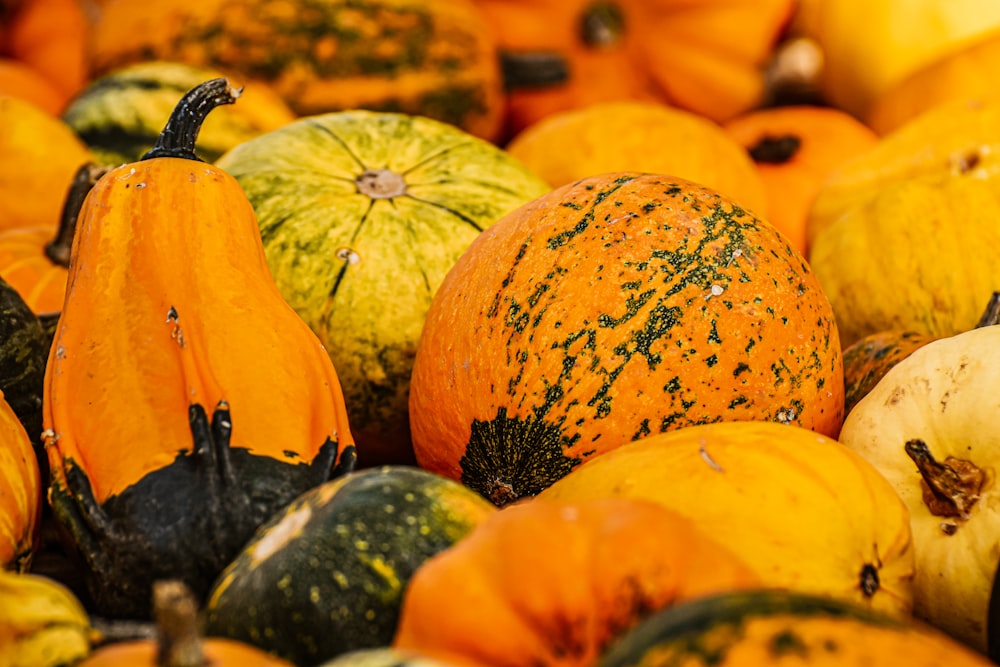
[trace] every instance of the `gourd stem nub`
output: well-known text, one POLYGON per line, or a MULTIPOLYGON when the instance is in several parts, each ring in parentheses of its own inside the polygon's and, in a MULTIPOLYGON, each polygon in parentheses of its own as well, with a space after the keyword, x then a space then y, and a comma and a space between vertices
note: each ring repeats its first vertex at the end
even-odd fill
POLYGON ((164 157, 177 157, 201 161, 194 152, 196 139, 209 112, 221 105, 235 103, 243 89, 234 86, 226 77, 220 77, 202 83, 188 91, 177 104, 152 149, 142 156, 142 160, 164 157))

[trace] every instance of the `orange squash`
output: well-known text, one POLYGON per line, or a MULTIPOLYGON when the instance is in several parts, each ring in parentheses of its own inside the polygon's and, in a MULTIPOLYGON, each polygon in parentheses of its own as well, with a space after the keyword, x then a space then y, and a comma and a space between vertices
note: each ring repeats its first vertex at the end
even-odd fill
POLYGON ((800 427, 757 421, 743 421, 697 425, 649 437, 592 459, 546 489, 533 502, 579 502, 590 499, 626 497, 656 502, 692 521, 696 528, 739 556, 766 587, 835 597, 909 620, 914 606, 915 549, 907 506, 877 468, 836 441, 800 427))
POLYGON ((320 341, 281 296, 268 269, 254 212, 240 185, 231 175, 194 157, 194 141, 205 115, 218 105, 234 102, 238 94, 224 77, 200 84, 182 98, 155 146, 143 159, 110 170, 93 186, 81 210, 71 253, 67 292, 46 368, 43 405, 44 437, 51 470, 49 493, 53 513, 69 537, 69 548, 82 557, 87 587, 98 613, 120 617, 148 615, 150 586, 158 578, 182 578, 200 597, 261 523, 299 494, 353 467, 355 451, 337 375, 320 341))
POLYGON ((42 498, 40 471, 31 440, 11 407, 0 392, 0 568, 26 573, 32 561, 41 518, 42 498))
POLYGON ((840 164, 874 147, 879 138, 874 131, 847 113, 837 109, 812 105, 792 105, 752 110, 722 125, 732 138, 747 150, 755 163, 766 195, 766 218, 788 236, 794 247, 805 255, 807 251, 805 227, 812 201, 829 172, 840 164))
POLYGON ((702 0, 696 3, 682 0, 539 0, 529 3, 500 0, 475 0, 496 33, 508 92, 508 129, 513 134, 554 112, 610 100, 633 99, 664 102, 720 121, 752 108, 762 100, 764 85, 763 66, 796 4, 791 0, 702 0))
POLYGON ((711 189, 665 175, 617 173, 596 176, 556 189, 508 214, 478 236, 450 271, 432 301, 417 348, 409 399, 414 451, 420 466, 461 481, 501 505, 542 490, 585 460, 642 437, 696 423, 753 419, 794 424, 835 435, 843 417, 842 355, 832 309, 805 260, 775 228, 711 189))
POLYGON ((652 502, 628 499, 605 499, 579 502, 525 502, 492 515, 458 543, 425 561, 409 582, 393 647, 455 664, 489 667, 526 665, 572 667, 589 667, 619 635, 653 612, 703 595, 757 586, 757 580, 735 555, 698 532, 692 522, 652 502))

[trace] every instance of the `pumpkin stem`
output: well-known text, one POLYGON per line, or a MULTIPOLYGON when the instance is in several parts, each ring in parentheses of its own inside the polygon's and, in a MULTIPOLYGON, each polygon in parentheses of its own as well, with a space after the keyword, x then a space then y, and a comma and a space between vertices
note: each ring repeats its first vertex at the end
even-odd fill
POLYGON ((748 152, 756 164, 784 164, 791 160, 801 147, 801 140, 796 135, 784 135, 778 136, 764 135, 748 152))
POLYGON ((978 328, 1000 324, 1000 291, 994 291, 989 300, 986 308, 976 326, 978 328))
POLYGON ((84 201, 92 188, 103 175, 110 171, 110 167, 102 166, 92 162, 86 162, 76 172, 69 188, 62 210, 59 225, 55 237, 46 244, 44 248, 45 255, 53 264, 68 268, 73 240, 77 224, 77 220, 84 201))
POLYGON ((161 667, 202 667, 206 664, 198 624, 198 604, 190 589, 179 580, 156 581, 153 585, 153 613, 157 631, 157 657, 156 666, 161 667))
POLYGON ((566 83, 569 78, 569 68, 566 58, 560 54, 552 52, 518 52, 499 50, 502 81, 506 90, 513 90, 531 88, 542 88, 555 86, 566 83))
POLYGON ((141 160, 165 157, 176 157, 200 161, 194 151, 196 139, 209 112, 219 106, 234 103, 240 96, 243 88, 235 87, 225 76, 201 83, 188 91, 177 104, 152 149, 142 156, 141 160))
POLYGON ((606 48, 614 46, 620 42, 625 28, 624 16, 620 7, 612 2, 599 2, 593 4, 583 12, 580 25, 580 36, 583 43, 592 48, 606 48))
POLYGON ((935 460, 926 443, 918 438, 905 442, 905 452, 915 463, 922 478, 923 499, 931 513, 937 516, 967 518, 969 513, 980 497, 980 491, 986 477, 982 470, 969 461, 948 456, 943 463, 935 460))

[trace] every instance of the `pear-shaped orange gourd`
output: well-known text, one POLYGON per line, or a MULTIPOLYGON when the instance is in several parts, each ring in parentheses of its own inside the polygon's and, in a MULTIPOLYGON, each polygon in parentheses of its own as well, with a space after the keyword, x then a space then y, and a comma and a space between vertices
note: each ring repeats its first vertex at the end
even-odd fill
POLYGON ((110 170, 93 187, 82 207, 72 249, 66 298, 51 350, 44 389, 44 435, 52 473, 50 496, 53 509, 83 559, 88 588, 98 612, 119 617, 148 617, 152 581, 165 578, 181 579, 201 596, 262 522, 302 492, 353 466, 354 447, 338 378, 320 341, 280 296, 267 267, 254 212, 237 181, 226 172, 197 159, 192 148, 202 119, 216 105, 233 102, 239 92, 221 77, 199 85, 182 98, 154 149, 141 160, 110 170))

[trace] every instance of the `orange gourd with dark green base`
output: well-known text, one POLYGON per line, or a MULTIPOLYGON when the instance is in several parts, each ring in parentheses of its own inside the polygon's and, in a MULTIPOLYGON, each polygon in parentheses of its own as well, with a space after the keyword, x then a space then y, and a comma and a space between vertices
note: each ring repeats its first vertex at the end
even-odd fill
POLYGON ((685 180, 662 175, 619 173, 588 178, 557 189, 506 215, 478 237, 450 271, 431 304, 417 351, 410 388, 410 413, 414 450, 420 466, 459 479, 500 505, 538 493, 585 460, 645 436, 705 422, 759 420, 796 424, 829 435, 839 431, 843 406, 842 358, 832 309, 805 260, 775 228, 717 192, 685 180))
POLYGON ((52 473, 50 496, 53 511, 83 563, 87 586, 97 612, 118 617, 148 617, 151 584, 156 578, 181 578, 200 597, 261 523, 302 492, 352 468, 355 455, 338 378, 319 340, 281 297, 268 271, 253 210, 238 183, 228 173, 194 158, 193 145, 201 122, 214 106, 233 102, 238 94, 225 79, 215 79, 193 88, 179 103, 156 147, 141 160, 111 170, 94 185, 81 210, 71 255, 66 301, 52 343, 44 386, 44 435, 52 473))

